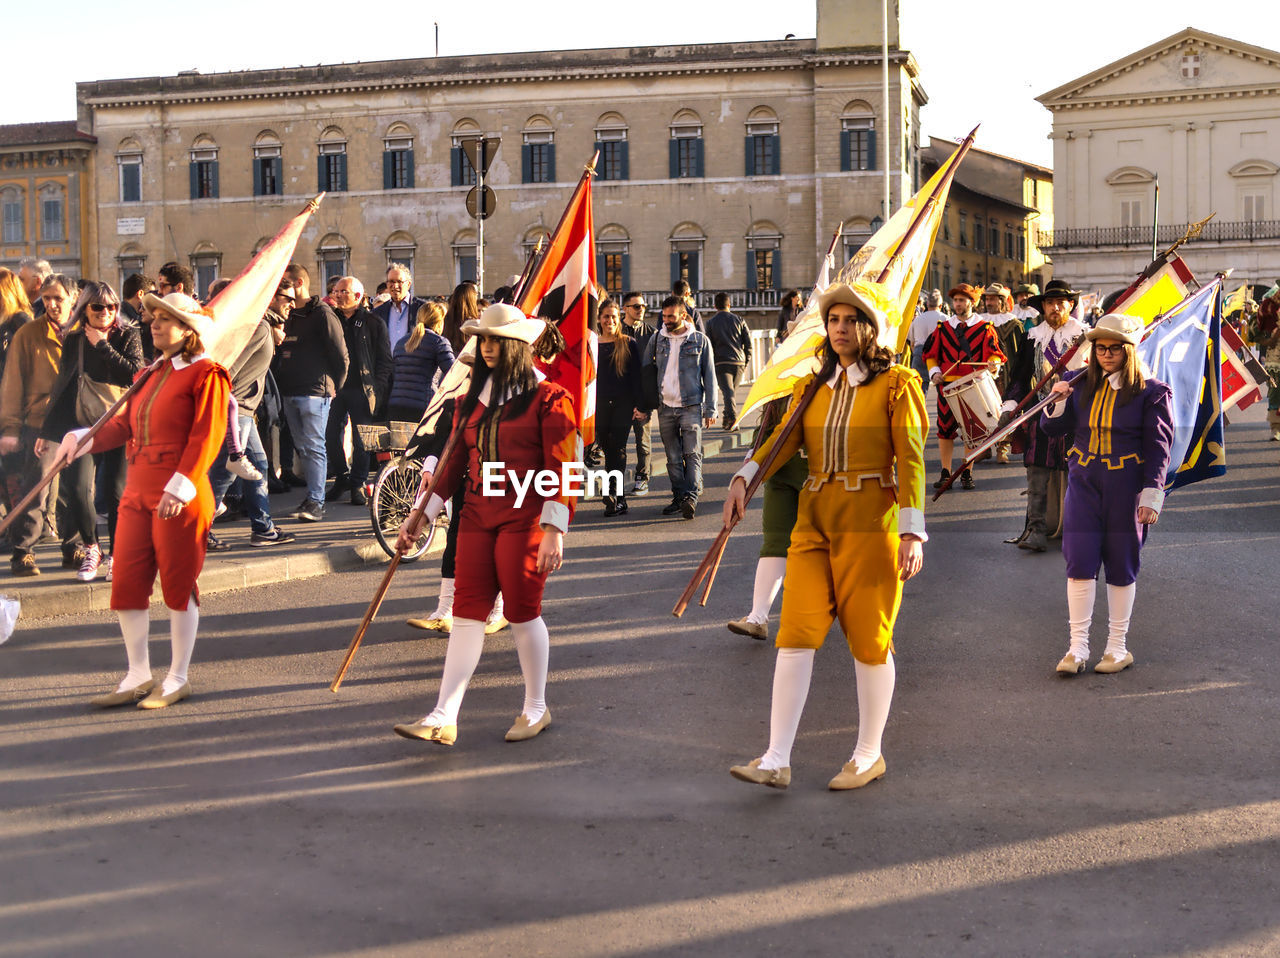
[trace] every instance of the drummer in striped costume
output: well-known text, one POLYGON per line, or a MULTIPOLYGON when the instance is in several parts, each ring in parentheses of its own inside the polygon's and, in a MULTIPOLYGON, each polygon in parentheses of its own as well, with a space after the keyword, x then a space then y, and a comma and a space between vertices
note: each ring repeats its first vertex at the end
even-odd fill
MULTIPOLYGON (((943 386, 973 372, 985 364, 993 375, 1006 358, 999 345, 996 332, 991 323, 972 313, 981 296, 981 291, 966 284, 962 284, 949 291, 955 315, 940 323, 925 356, 931 382, 937 386, 937 432, 942 471, 935 488, 939 488, 950 477, 954 451, 954 441, 959 431, 955 416, 942 396, 943 386)), ((976 488, 969 469, 961 474, 961 484, 964 489, 976 488)), ((966 446, 966 459, 970 451, 966 446)))

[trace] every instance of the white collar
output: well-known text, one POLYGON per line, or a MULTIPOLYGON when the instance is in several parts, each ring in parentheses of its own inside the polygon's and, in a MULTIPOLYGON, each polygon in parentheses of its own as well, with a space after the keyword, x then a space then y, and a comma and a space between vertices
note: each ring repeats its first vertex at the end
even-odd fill
POLYGON ((844 373, 850 385, 855 387, 865 382, 869 375, 869 371, 863 363, 858 362, 845 367, 838 367, 825 382, 828 387, 835 389, 841 373, 844 373))
POLYGON ((1084 326, 1074 317, 1070 317, 1061 327, 1054 329, 1045 321, 1036 324, 1028 334, 1030 340, 1043 347, 1051 341, 1055 341, 1061 344, 1082 334, 1086 331, 1084 326))
MULTIPOLYGON (((490 403, 492 380, 488 378, 482 387, 478 399, 478 403, 487 407, 490 403)), ((538 383, 544 381, 546 377, 543 373, 535 368, 534 373, 538 383)), ((505 402, 511 398, 510 390, 502 399, 501 402, 505 402)))
POLYGON ((693 324, 687 319, 686 319, 680 330, 674 333, 668 331, 664 324, 660 324, 659 329, 659 334, 669 339, 676 340, 686 337, 694 328, 693 324))
POLYGON ((207 353, 201 353, 188 362, 180 352, 173 356, 170 360, 175 370, 181 370, 201 361, 209 358, 207 353))
MULTIPOLYGON (((971 313, 968 318, 964 323, 965 326, 971 326, 985 321, 980 314, 971 313)), ((947 318, 949 323, 954 329, 961 325, 961 319, 957 316, 953 315, 947 318)))

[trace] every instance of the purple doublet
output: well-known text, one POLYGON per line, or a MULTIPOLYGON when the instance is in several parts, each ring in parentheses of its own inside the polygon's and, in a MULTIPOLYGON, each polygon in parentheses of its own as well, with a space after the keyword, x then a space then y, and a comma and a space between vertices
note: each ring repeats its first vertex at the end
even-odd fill
POLYGON ((1163 490, 1172 440, 1169 386, 1149 378, 1140 394, 1121 405, 1118 391, 1105 382, 1096 392, 1089 392, 1084 372, 1066 377, 1075 387, 1060 415, 1042 414, 1040 426, 1049 435, 1069 436, 1073 441, 1068 451, 1068 482, 1064 506, 1063 549, 1069 579, 1095 579, 1102 565, 1108 585, 1127 586, 1136 580, 1146 528, 1136 520, 1142 490, 1163 490))

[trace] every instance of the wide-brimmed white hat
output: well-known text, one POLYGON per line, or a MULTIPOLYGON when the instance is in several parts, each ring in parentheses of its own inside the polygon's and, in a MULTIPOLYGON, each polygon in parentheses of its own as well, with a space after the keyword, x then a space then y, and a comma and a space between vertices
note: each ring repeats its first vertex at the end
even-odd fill
POLYGON ((1137 346, 1140 342, 1146 325, 1141 318, 1125 314, 1110 313, 1101 317, 1093 329, 1087 330, 1086 337, 1089 341, 1101 339, 1115 340, 1137 346))
POLYGON ((546 325, 544 321, 527 317, 522 311, 513 306, 505 304, 493 304, 486 308, 477 319, 469 321, 462 326, 462 332, 470 334, 516 339, 531 344, 542 334, 546 325))
POLYGON ((207 339, 213 328, 213 318, 197 300, 181 292, 170 293, 161 298, 149 292, 143 295, 143 303, 149 310, 162 312, 176 319, 196 332, 203 340, 207 339))
POLYGON ((865 293, 845 283, 838 283, 828 286, 818 297, 818 305, 819 313, 825 320, 827 312, 831 306, 838 303, 852 306, 864 313, 874 321, 878 335, 885 328, 886 317, 882 309, 875 304, 865 293))

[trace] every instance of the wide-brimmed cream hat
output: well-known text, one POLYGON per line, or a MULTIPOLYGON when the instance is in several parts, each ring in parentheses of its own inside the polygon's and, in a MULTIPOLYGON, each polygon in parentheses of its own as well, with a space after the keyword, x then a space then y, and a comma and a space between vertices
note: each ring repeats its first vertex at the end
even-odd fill
POLYGON ((196 332, 205 341, 213 331, 213 318, 197 300, 181 292, 170 293, 161 298, 149 292, 143 295, 144 306, 152 311, 160 311, 176 319, 196 332))
POLYGON ((469 321, 462 326, 463 333, 515 339, 531 344, 541 335, 545 328, 545 321, 527 317, 523 312, 514 306, 503 304, 493 304, 486 308, 477 319, 469 321))
POLYGON ((1140 342, 1146 325, 1141 318, 1125 314, 1110 313, 1101 317, 1093 329, 1087 330, 1086 337, 1089 341, 1101 339, 1113 340, 1137 346, 1140 342))
POLYGON ((836 283, 827 287, 818 297, 819 314, 825 319, 829 308, 836 304, 843 304, 852 306, 871 318, 875 324, 878 333, 885 329, 886 321, 885 313, 865 292, 845 283, 836 283))

